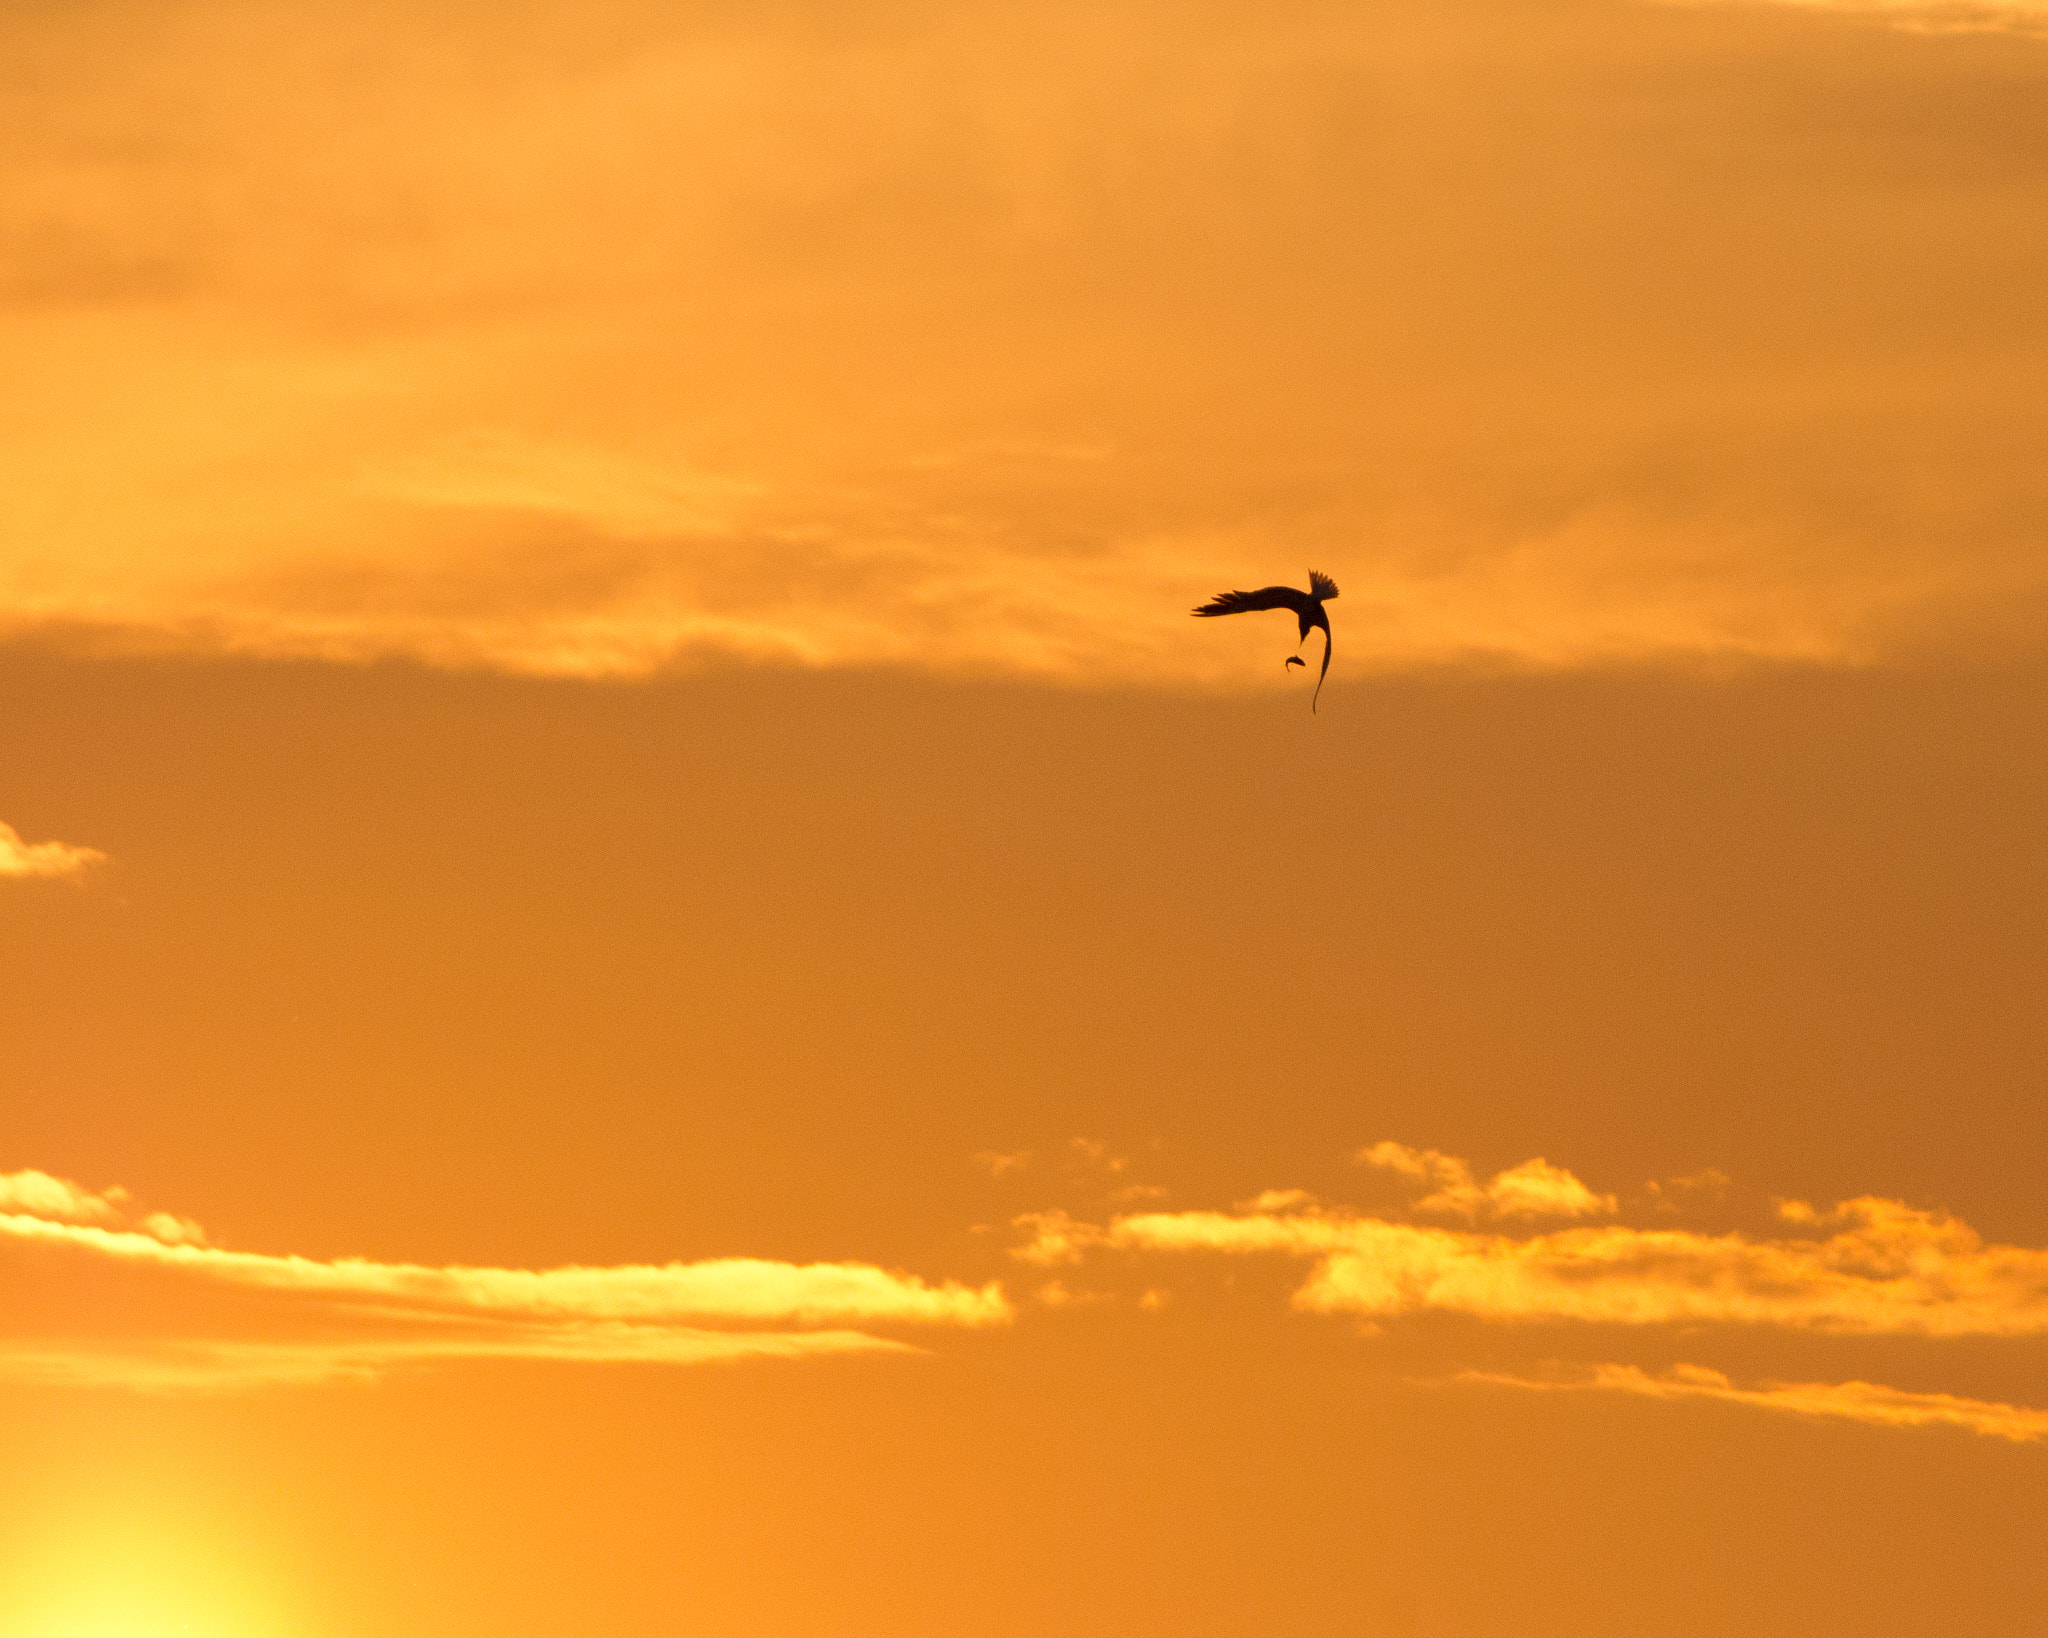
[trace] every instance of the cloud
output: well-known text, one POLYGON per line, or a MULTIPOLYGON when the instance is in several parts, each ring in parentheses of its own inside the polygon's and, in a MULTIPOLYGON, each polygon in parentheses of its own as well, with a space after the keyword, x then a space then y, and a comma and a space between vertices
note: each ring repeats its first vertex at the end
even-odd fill
POLYGON ((96 1193, 72 1182, 37 1170, 29 1169, 0 1175, 0 1213, 18 1213, 65 1223, 118 1223, 124 1220, 128 1193, 118 1186, 96 1193))
MULTIPOLYGON (((130 1193, 117 1185, 96 1193, 66 1179, 31 1169, 0 1175, 0 1215, 9 1213, 66 1224, 117 1227, 127 1225, 133 1216, 130 1193)), ((162 1211, 151 1211, 134 1220, 133 1228, 161 1244, 199 1246, 206 1244, 205 1231, 193 1219, 162 1211)))
MULTIPOLYGON (((1851 41, 1719 11, 1710 46, 1653 8, 1396 0, 1175 18, 1147 5, 903 9, 879 26, 807 31, 744 9, 534 0, 513 21, 452 0, 331 0, 285 30, 234 0, 190 0, 153 29, 108 33, 95 7, 4 7, 0 256, 10 526, 0 548, 0 630, 108 645, 621 676, 738 659, 1189 687, 1280 687, 1268 622, 1189 623, 1187 608, 1225 586, 1333 572, 1348 668, 1715 660, 1862 663, 1931 646, 1959 653, 2046 592, 2034 228, 2048 201, 2025 121, 2027 68, 1925 58, 1902 85, 1851 41)), ((2033 6, 1876 7, 1878 16, 2017 24, 2033 6)))
POLYGON ((1029 1229, 1033 1236, 1027 1244, 1012 1249, 1009 1255, 1021 1261, 1047 1267, 1081 1262, 1088 1248, 1105 1243, 1107 1238, 1101 1227, 1074 1220, 1064 1209, 1022 1214, 1012 1220, 1012 1226, 1029 1229))
POLYGON ((38 1171, 0 1178, 0 1251, 59 1259, 77 1283, 121 1273, 145 1279, 154 1297, 178 1312, 198 1312, 210 1292, 252 1297, 274 1334, 252 1340, 159 1333, 121 1345, 11 1336, 0 1349, 0 1368, 43 1377, 74 1359, 81 1381, 98 1381, 133 1364, 140 1382, 268 1380, 298 1372, 310 1379, 368 1374, 406 1363, 478 1357, 689 1363, 704 1359, 905 1348, 846 1328, 873 1325, 985 1327, 1008 1323, 1013 1311, 994 1282, 974 1289, 854 1262, 795 1264, 752 1258, 536 1270, 389 1263, 360 1258, 319 1259, 233 1251, 208 1245, 197 1223, 159 1211, 126 1228, 126 1195, 112 1190, 97 1195, 38 1171))
POLYGON ((1413 1208, 1431 1214, 1528 1218, 1610 1215, 1618 1209, 1616 1196, 1593 1193, 1572 1174, 1538 1157, 1497 1173, 1483 1188, 1475 1182, 1467 1162, 1432 1150, 1416 1150, 1387 1140, 1359 1152, 1359 1163, 1398 1173, 1436 1188, 1413 1208))
POLYGON ((1662 1212, 1677 1213, 1702 1200, 1718 1201, 1724 1198, 1733 1180, 1718 1169, 1710 1167, 1689 1175, 1647 1182, 1644 1187, 1647 1198, 1662 1212))
POLYGON ((1667 1400, 1701 1398, 1810 1417, 1839 1418, 1888 1427, 1946 1426, 2016 1442, 2032 1442, 2048 1437, 2048 1411, 1935 1393, 1912 1392, 1860 1381, 1835 1384, 1767 1382, 1756 1388, 1739 1388, 1722 1372, 1682 1363, 1657 1376, 1630 1365, 1599 1364, 1581 1376, 1536 1378, 1481 1371, 1460 1372, 1454 1381, 1544 1391, 1614 1391, 1667 1400))
POLYGON ((1078 1306, 1095 1306, 1114 1302, 1115 1298, 1111 1293, 1093 1291, 1077 1292, 1070 1290, 1063 1281, 1055 1279, 1040 1286, 1034 1294, 1039 1303, 1049 1308, 1057 1309, 1078 1306))
MULTIPOLYGON (((1506 1225, 1536 1217, 1616 1212, 1614 1197, 1595 1195, 1568 1172, 1539 1159, 1506 1169, 1481 1187, 1465 1161, 1438 1151, 1380 1142, 1356 1159, 1429 1192, 1416 1208, 1493 1219, 1495 1227, 1448 1227, 1397 1220, 1331 1205, 1300 1189, 1264 1189, 1230 1210, 1134 1211, 1093 1224, 1053 1210, 1015 1219, 1032 1237, 1011 1254, 1042 1266, 1094 1263, 1098 1283, 1118 1257, 1259 1255, 1295 1259, 1310 1266, 1289 1299, 1295 1311, 1350 1319, 1361 1335, 1381 1336, 1405 1318, 1446 1314, 1523 1331, 1539 1326, 1775 1330, 1848 1338, 1873 1337, 2037 1339, 2048 1335, 2048 1250, 1988 1243, 1957 1217, 1888 1199, 1862 1196, 1823 1210, 1798 1200, 1777 1201, 1775 1217, 1787 1233, 1719 1233, 1612 1223, 1515 1232, 1506 1225)), ((1893 1426, 1945 1425, 2021 1442, 2048 1436, 2048 1411, 1872 1384, 1769 1381, 1747 1388, 1708 1368, 1685 1364, 1656 1374, 1619 1362, 1576 1374, 1463 1371, 1454 1380, 1562 1390, 1596 1389, 1667 1398, 1711 1398, 1778 1411, 1893 1426)), ((1710 1168, 1651 1190, 1642 1207, 1669 1220, 1673 1199, 1725 1195, 1731 1180, 1710 1168)), ((1146 1284, 1141 1309, 1165 1301, 1163 1290, 1146 1284)))
POLYGON ((0 1378, 22 1384, 117 1389, 146 1393, 225 1392, 371 1381, 397 1370, 473 1362, 518 1360, 575 1363, 682 1365, 918 1351, 906 1344, 853 1331, 752 1332, 599 1323, 573 1326, 508 1326, 480 1335, 340 1342, 168 1341, 121 1345, 0 1340, 0 1378))
POLYGON ((1070 1140, 1071 1168, 1085 1173, 1102 1172, 1113 1176, 1121 1174, 1128 1168, 1128 1157, 1115 1154, 1104 1140, 1076 1137, 1070 1140))
POLYGON ((1880 22, 1912 32, 1933 33, 1980 32, 2005 32, 2048 38, 2048 4, 2041 0, 1655 0, 1655 3, 1692 8, 1720 5, 1769 6, 1844 14, 1880 22))
POLYGON ((106 855, 98 850, 52 841, 35 844, 27 844, 11 826, 0 822, 0 878, 54 878, 77 877, 93 864, 104 862, 106 855))
MULTIPOLYGON (((1291 1298, 1297 1310, 1383 1319, 1427 1312, 1455 1313, 1501 1323, 1585 1323, 1634 1326, 1723 1324, 1864 1335, 2033 1337, 2048 1334, 2048 1250, 1986 1244, 1954 1216, 1867 1196, 1821 1211, 1802 1202, 1782 1202, 1779 1217, 1807 1235, 1780 1238, 1615 1224, 1524 1234, 1417 1225, 1319 1205, 1301 1191, 1266 1191, 1236 1210, 1129 1213, 1097 1226, 1054 1212, 1019 1217, 1035 1238, 1012 1254, 1040 1263, 1078 1262, 1093 1248, 1159 1253, 1279 1254, 1309 1260, 1313 1270, 1291 1298)), ((1471 1183, 1464 1163, 1437 1153, 1379 1144, 1360 1158, 1440 1188, 1421 1206, 1509 1218, 1590 1209, 1613 1211, 1613 1197, 1591 1195, 1567 1172, 1537 1160, 1501 1173, 1483 1189, 1471 1183)))

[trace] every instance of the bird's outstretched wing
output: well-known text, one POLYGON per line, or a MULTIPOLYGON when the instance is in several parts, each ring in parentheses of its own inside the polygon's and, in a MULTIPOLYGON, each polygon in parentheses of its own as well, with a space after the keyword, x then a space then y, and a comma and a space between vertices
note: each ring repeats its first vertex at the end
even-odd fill
POLYGON ((1327 622, 1323 627, 1326 646, 1316 691, 1312 698, 1312 714, 1316 711, 1319 700, 1320 690, 1329 668, 1332 646, 1332 635, 1327 622))
POLYGON ((1340 595, 1337 585, 1331 578, 1318 571, 1311 571, 1310 576, 1311 593, 1317 598, 1326 600, 1335 598, 1340 595))
POLYGON ((1198 616, 1213 616, 1284 608, 1300 612, 1309 605, 1310 599, 1294 588, 1286 586, 1270 586, 1256 591, 1231 591, 1220 594, 1209 602, 1191 611, 1198 616))

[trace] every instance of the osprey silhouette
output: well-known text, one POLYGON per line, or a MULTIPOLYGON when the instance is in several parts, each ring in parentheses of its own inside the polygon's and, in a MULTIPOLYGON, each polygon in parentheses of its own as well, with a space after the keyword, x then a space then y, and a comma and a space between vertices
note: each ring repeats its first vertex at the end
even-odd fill
MULTIPOLYGON (((1290 609, 1298 615, 1301 642, 1312 629, 1320 628, 1325 636, 1325 651, 1311 708, 1315 711, 1322 684, 1329 668, 1332 643, 1331 630, 1324 607, 1325 602, 1340 595, 1336 583, 1322 573, 1311 570, 1308 594, 1287 586, 1272 586, 1249 592, 1227 591, 1192 611, 1195 616, 1204 617, 1277 609, 1290 609)), ((1304 665, 1300 658, 1290 656, 1285 665, 1304 665)))

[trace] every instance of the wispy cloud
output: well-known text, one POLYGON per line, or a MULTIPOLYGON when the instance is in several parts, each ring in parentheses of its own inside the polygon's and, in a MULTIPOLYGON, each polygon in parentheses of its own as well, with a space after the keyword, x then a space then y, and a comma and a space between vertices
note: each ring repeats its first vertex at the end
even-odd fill
POLYGON ((673 1365, 917 1352, 911 1345, 855 1331, 747 1332, 599 1323, 574 1326, 504 1326, 475 1334, 345 1341, 136 1340, 120 1343, 0 1339, 0 1378, 26 1384, 119 1389, 145 1393, 224 1392, 371 1381, 401 1369, 491 1361, 673 1365))
POLYGON ((0 822, 0 878, 54 878, 77 877, 94 864, 104 862, 106 856, 102 851, 55 841, 29 844, 9 825, 0 822))
POLYGON ((1939 1393, 1913 1392, 1861 1381, 1834 1384, 1766 1382, 1754 1387, 1738 1387, 1723 1372, 1683 1363, 1655 1376, 1633 1365, 1600 1364, 1575 1375, 1536 1377, 1477 1371, 1459 1372, 1454 1381, 1548 1392, 1611 1391, 1668 1400, 1707 1399, 1802 1416, 1844 1419, 1890 1427, 1950 1427, 2016 1442, 2032 1442, 2048 1437, 2048 1411, 1939 1393))
POLYGON ((93 1192, 33 1170, 0 1180, 0 1249, 63 1258, 81 1281, 116 1268, 143 1276, 174 1307, 212 1291, 252 1295, 271 1333, 254 1339, 163 1331, 117 1343, 14 1335, 0 1342, 0 1370, 42 1378, 62 1376, 69 1359, 80 1382, 113 1381, 131 1364, 136 1385, 328 1378, 369 1374, 403 1364, 486 1357, 691 1363, 703 1360, 903 1349, 907 1345, 846 1328, 875 1325, 983 1327, 1007 1323, 1013 1311, 996 1283, 972 1288, 854 1262, 798 1264, 751 1258, 535 1270, 389 1263, 360 1258, 318 1259, 227 1250, 207 1244, 197 1223, 156 1211, 134 1221, 125 1191, 93 1192))
POLYGON ((1942 33, 1965 32, 2007 32, 2048 38, 2048 4, 2041 0, 1655 0, 1660 4, 1689 7, 1722 6, 1770 6, 1862 16, 1913 32, 1942 33))

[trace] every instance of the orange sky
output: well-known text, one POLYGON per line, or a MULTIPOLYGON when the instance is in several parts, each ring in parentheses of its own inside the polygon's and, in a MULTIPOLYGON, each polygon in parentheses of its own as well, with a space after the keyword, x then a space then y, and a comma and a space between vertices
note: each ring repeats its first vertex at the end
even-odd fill
POLYGON ((2048 1206, 2043 1206, 2048 652, 2044 652, 2048 10, 2039 5, 1446 3, 1358 8, 508 5, 29 3, 1 20, 0 713, 0 1638, 888 1634, 2033 1635, 2048 1591, 2048 1206), (1283 615, 1193 623, 1193 603, 1319 568, 1339 581, 1332 679, 1312 717, 1283 615))

